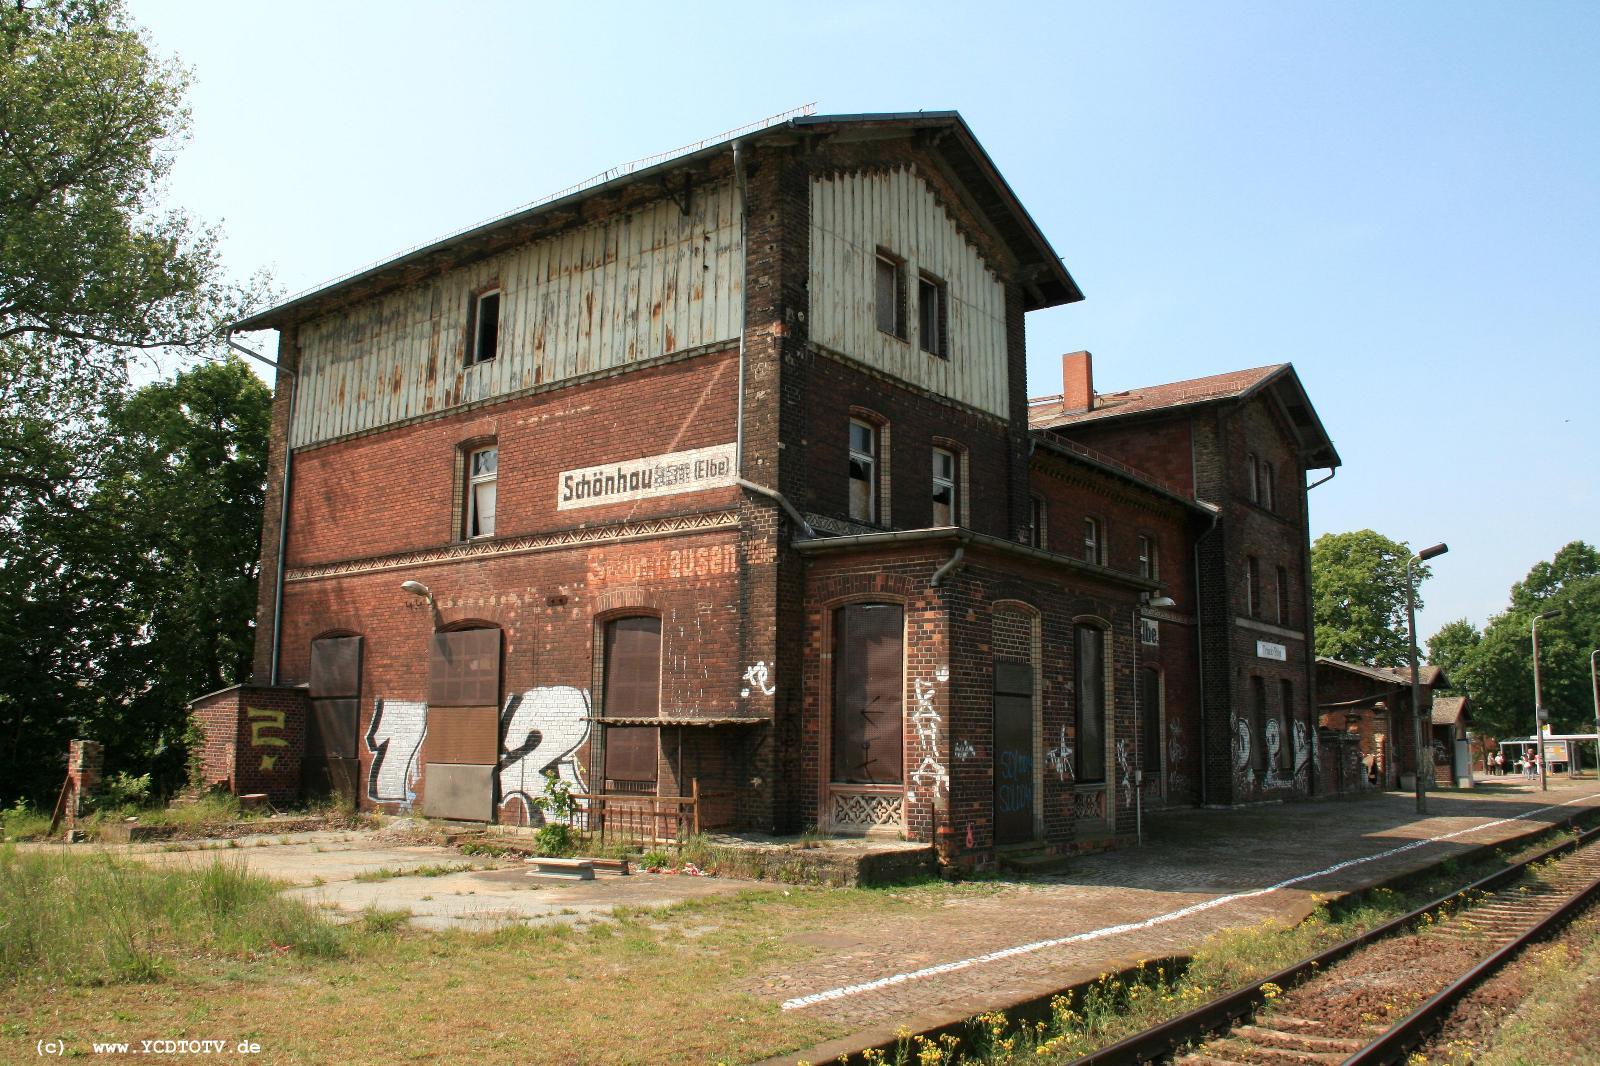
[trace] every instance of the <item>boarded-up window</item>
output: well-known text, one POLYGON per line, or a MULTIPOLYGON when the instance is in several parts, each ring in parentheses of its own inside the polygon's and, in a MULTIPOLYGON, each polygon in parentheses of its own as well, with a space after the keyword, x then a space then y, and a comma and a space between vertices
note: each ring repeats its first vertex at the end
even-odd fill
MULTIPOLYGON (((631 617, 614 620, 605 626, 603 679, 604 691, 603 716, 610 718, 657 718, 660 712, 661 626, 659 617, 631 617)), ((660 728, 651 726, 608 725, 605 730, 605 775, 608 789, 637 790, 639 785, 656 781, 660 728)))
POLYGON ((1077 653, 1076 760, 1077 765, 1076 780, 1081 783, 1096 783, 1105 781, 1106 765, 1106 698, 1104 668, 1104 641, 1102 631, 1096 627, 1081 625, 1074 628, 1077 653))
POLYGON ((311 757, 355 758, 357 750, 362 638, 358 636, 321 638, 312 642, 310 672, 311 721, 307 734, 307 753, 311 757))
POLYGON ((1163 739, 1161 720, 1161 676, 1157 670, 1147 667, 1141 669, 1139 697, 1141 706, 1141 742, 1143 750, 1142 767, 1147 774, 1159 774, 1162 769, 1163 739))
POLYGON ((836 783, 899 784, 903 779, 903 611, 898 605, 858 604, 837 609, 834 621, 834 684, 832 718, 832 778, 836 783))
POLYGON ((1282 729, 1278 762, 1279 768, 1292 773, 1294 769, 1293 735, 1294 709, 1294 682, 1284 678, 1280 682, 1281 705, 1280 709, 1282 729))
POLYGON ((1264 771, 1267 765, 1267 742, 1265 726, 1268 719, 1266 683, 1262 677, 1257 676, 1251 678, 1252 691, 1250 765, 1253 770, 1264 771))
POLYGON ((500 629, 490 628, 441 632, 434 635, 430 668, 429 704, 433 707, 497 707, 499 702, 500 654, 500 629))

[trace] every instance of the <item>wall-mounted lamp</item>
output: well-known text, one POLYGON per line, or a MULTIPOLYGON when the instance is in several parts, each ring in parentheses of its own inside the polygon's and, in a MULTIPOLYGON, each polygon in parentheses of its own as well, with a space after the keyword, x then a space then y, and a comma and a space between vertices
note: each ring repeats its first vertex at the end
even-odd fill
POLYGON ((1176 602, 1172 597, 1164 595, 1161 595, 1150 598, 1143 599, 1143 606, 1151 608, 1162 609, 1171 608, 1176 606, 1176 602))
POLYGON ((434 602, 431 591, 426 585, 414 580, 407 580, 400 585, 402 590, 424 599, 432 606, 434 602))

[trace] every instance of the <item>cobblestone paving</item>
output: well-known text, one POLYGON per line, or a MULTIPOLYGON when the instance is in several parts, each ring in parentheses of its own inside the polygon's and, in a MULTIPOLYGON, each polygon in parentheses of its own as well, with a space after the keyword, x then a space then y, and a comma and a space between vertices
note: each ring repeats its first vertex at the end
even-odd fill
POLYGON ((801 934, 801 941, 826 951, 787 972, 769 974, 750 990, 783 1001, 966 960, 1000 950, 1148 919, 1234 893, 1261 891, 1288 879, 1438 835, 1517 815, 1530 816, 1343 869, 1284 888, 1229 902, 1155 926, 976 963, 796 1008, 856 1030, 887 1031, 902 1023, 919 1028, 1047 992, 1139 960, 1187 952, 1218 929, 1254 924, 1270 918, 1296 922, 1314 906, 1314 896, 1359 888, 1483 844, 1511 838, 1565 817, 1577 806, 1600 806, 1600 786, 1591 781, 1553 783, 1548 794, 1527 786, 1481 785, 1477 790, 1430 793, 1428 817, 1419 817, 1409 794, 1391 793, 1350 801, 1278 805, 1230 811, 1183 811, 1147 819, 1147 847, 1085 856, 1064 873, 1007 886, 994 895, 959 898, 911 918, 884 918, 841 923, 822 934, 801 934), (1571 801, 1568 806, 1529 815, 1540 807, 1571 801))

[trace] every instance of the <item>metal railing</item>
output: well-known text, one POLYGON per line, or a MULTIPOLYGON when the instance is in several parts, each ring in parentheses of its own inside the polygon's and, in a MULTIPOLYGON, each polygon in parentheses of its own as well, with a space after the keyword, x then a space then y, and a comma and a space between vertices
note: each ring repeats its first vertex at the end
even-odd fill
POLYGON ((616 792, 599 794, 572 793, 575 808, 569 825, 579 837, 590 843, 614 843, 647 846, 673 845, 680 846, 700 831, 701 796, 697 780, 691 782, 691 794, 686 796, 658 796, 616 792))

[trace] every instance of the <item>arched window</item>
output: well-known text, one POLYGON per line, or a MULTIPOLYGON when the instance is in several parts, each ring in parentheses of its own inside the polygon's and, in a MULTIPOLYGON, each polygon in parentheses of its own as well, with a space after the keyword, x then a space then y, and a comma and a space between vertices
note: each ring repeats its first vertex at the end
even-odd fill
POLYGON ((1079 783, 1100 783, 1106 780, 1106 692, 1104 632, 1096 626, 1080 624, 1074 627, 1077 658, 1076 743, 1075 758, 1077 765, 1075 777, 1079 783))
POLYGON ((894 604, 850 604, 836 609, 834 617, 832 728, 832 780, 837 783, 862 784, 900 784, 904 779, 903 668, 903 608, 894 604))
POLYGON ((661 643, 661 620, 650 615, 612 619, 604 627, 603 717, 624 720, 605 727, 605 788, 617 791, 654 792, 656 785, 660 727, 640 724, 638 720, 660 717, 661 643))

